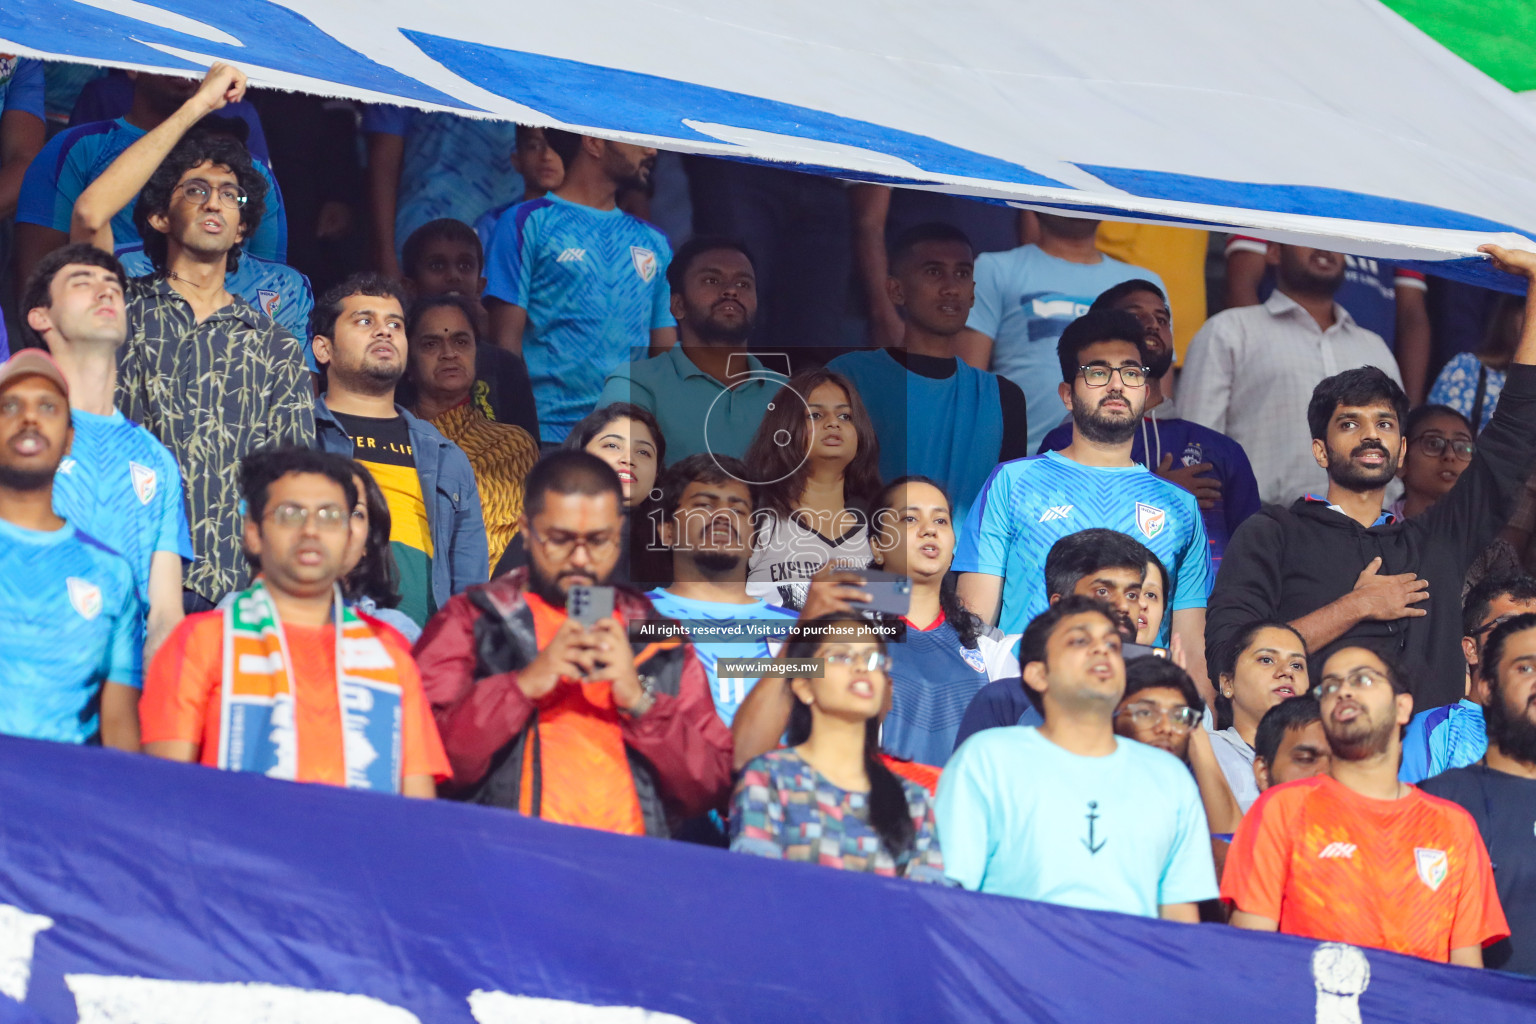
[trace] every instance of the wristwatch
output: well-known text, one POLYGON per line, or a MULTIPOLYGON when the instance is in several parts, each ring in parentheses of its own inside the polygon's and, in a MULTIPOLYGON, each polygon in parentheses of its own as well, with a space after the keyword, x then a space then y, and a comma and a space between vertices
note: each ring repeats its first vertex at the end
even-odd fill
POLYGON ((631 717, 637 719, 648 713, 655 704, 656 696, 655 680, 650 675, 642 674, 637 677, 641 688, 641 697, 628 709, 619 709, 631 717))

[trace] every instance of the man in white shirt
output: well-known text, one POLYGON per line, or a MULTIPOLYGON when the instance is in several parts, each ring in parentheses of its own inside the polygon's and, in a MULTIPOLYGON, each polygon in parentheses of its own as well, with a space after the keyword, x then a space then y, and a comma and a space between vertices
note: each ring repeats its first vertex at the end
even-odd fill
POLYGON ((1244 447, 1255 470, 1262 502, 1286 505, 1309 492, 1321 492, 1328 481, 1312 454, 1312 440, 1306 426, 1306 410, 1314 388, 1322 380, 1344 370, 1367 365, 1378 367, 1400 384, 1402 379, 1390 350, 1378 335, 1359 326, 1333 296, 1344 280, 1345 262, 1341 254, 1306 247, 1270 244, 1268 257, 1277 272, 1277 289, 1263 305, 1228 309, 1209 319, 1190 343, 1178 391, 1181 416, 1228 435, 1244 447))

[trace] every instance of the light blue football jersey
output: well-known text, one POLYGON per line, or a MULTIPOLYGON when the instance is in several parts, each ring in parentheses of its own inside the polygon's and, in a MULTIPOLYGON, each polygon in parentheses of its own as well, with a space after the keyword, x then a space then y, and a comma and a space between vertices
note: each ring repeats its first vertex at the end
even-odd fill
POLYGON ((767 658, 773 656, 798 616, 794 611, 759 600, 745 604, 700 601, 677 596, 660 587, 646 593, 654 607, 664 616, 686 623, 714 624, 722 636, 716 641, 694 639, 693 646, 706 671, 711 692, 720 718, 728 727, 756 680, 751 678, 718 678, 717 665, 720 658, 767 658), (755 631, 737 627, 736 623, 767 624, 767 635, 758 636, 755 631))
POLYGON ((660 230, 616 208, 605 211, 570 202, 552 194, 511 207, 498 221, 487 258, 488 296, 525 308, 528 317, 522 344, 539 414, 541 442, 559 442, 595 404, 608 373, 650 344, 650 330, 674 326, 666 274, 672 251, 660 230))
MULTIPOLYGON (((1061 538, 1088 528, 1108 528, 1125 534, 1144 544, 1163 561, 1173 579, 1168 605, 1170 611, 1205 607, 1212 580, 1206 533, 1195 496, 1136 465, 1120 468, 1087 467, 1054 452, 1003 463, 994 470, 971 508, 958 540, 952 569, 962 572, 978 572, 1004 577, 999 627, 1005 634, 1021 633, 1031 620, 1049 606, 1043 570, 1049 549, 1061 538)), ((1166 621, 1160 642, 1166 642, 1166 621)))

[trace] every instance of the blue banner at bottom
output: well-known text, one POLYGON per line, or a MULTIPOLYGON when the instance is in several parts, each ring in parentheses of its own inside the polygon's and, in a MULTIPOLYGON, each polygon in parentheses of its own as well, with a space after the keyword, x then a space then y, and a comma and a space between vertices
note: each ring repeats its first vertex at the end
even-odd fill
POLYGON ((979 895, 547 824, 500 811, 287 783, 91 749, 0 738, 0 1021, 101 1024, 724 1024, 986 1021, 1029 1022, 1341 1022, 1530 1021, 1536 1008, 1536 980, 1430 964, 1387 953, 1212 926, 1190 926, 979 895))

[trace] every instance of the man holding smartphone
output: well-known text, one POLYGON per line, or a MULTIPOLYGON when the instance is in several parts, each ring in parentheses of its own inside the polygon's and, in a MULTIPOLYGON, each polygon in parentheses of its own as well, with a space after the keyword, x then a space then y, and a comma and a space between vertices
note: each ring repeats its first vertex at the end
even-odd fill
POLYGON ((730 784, 732 736, 715 713, 704 670, 691 645, 679 639, 645 635, 638 622, 666 623, 639 590, 609 586, 624 530, 621 483, 607 464, 584 451, 559 450, 542 459, 527 476, 521 532, 528 542, 529 565, 455 596, 426 627, 415 652, 454 773, 450 792, 462 799, 511 809, 547 820, 616 832, 670 837, 677 823, 724 803, 730 784))

